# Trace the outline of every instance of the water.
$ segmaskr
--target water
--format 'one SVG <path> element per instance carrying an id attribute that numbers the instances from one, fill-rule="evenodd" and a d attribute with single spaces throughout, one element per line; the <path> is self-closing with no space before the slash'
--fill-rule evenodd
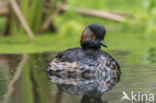
<path id="1" fill-rule="evenodd" d="M 0 55 L 0 101 L 4 101 L 4 95 L 8 92 L 13 91 L 10 96 L 6 96 L 5 100 L 8 100 L 8 103 L 132 103 L 132 101 L 125 100 L 121 101 L 123 94 L 123 90 L 128 94 L 129 98 L 132 90 L 134 93 L 143 94 L 151 94 L 156 95 L 156 54 L 155 49 L 149 49 L 145 50 L 123 51 L 108 51 L 119 63 L 121 67 L 121 73 L 119 82 L 113 81 L 109 86 L 105 84 L 105 77 L 91 77 L 85 78 L 81 77 L 65 77 L 55 78 L 49 77 L 45 71 L 48 66 L 48 64 L 51 60 L 57 53 L 30 54 L 24 55 L 26 56 L 20 55 Z M 14 75 L 18 77 L 19 74 L 19 77 L 13 86 L 13 90 L 10 86 L 8 89 L 8 84 L 14 79 Z M 141 103 L 156 103 L 156 96 L 155 98 L 155 102 L 138 102 Z M 23 72 L 16 72 L 21 70 Z"/>

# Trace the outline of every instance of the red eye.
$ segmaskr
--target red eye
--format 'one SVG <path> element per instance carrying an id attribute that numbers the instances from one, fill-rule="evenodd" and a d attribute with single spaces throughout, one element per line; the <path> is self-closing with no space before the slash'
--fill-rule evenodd
<path id="1" fill-rule="evenodd" d="M 94 35 L 90 36 L 93 38 L 91 39 L 96 39 L 96 36 Z"/>

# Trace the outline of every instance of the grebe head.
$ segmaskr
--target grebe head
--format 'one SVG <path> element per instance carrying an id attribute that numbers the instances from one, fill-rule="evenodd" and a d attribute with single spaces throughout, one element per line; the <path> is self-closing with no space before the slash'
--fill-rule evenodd
<path id="1" fill-rule="evenodd" d="M 104 39 L 106 32 L 106 31 L 105 27 L 99 24 L 90 24 L 92 25 L 88 25 L 84 30 L 82 33 L 81 38 L 81 42 L 80 40 L 82 48 L 84 49 L 91 48 L 96 49 L 100 49 L 101 45 L 105 47 L 106 47 L 108 46 L 104 43 Z"/>

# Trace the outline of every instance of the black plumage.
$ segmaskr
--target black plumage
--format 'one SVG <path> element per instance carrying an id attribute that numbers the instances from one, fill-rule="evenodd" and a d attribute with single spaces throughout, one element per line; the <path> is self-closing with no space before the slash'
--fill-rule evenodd
<path id="1" fill-rule="evenodd" d="M 89 72 L 91 73 L 97 73 L 104 74 L 104 72 L 111 71 L 115 73 L 120 73 L 120 69 L 119 65 L 114 58 L 112 58 L 109 54 L 102 50 L 101 49 L 101 45 L 106 47 L 106 44 L 103 42 L 104 40 L 105 35 L 106 31 L 105 27 L 99 24 L 92 24 L 88 26 L 87 26 L 83 32 L 82 31 L 81 42 L 80 40 L 82 48 L 75 48 L 69 49 L 58 54 L 56 57 L 50 64 L 49 70 L 56 71 L 54 72 L 58 71 L 62 73 L 60 74 L 68 74 L 75 73 L 80 74 L 84 73 L 89 70 L 93 72 Z"/>

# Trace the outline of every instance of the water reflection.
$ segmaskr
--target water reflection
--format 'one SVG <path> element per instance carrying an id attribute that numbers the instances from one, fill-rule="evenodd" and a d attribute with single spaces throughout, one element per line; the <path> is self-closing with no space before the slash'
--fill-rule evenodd
<path id="1" fill-rule="evenodd" d="M 108 91 L 111 90 L 114 85 L 119 82 L 120 78 L 120 74 L 112 74 L 107 72 L 105 75 L 96 76 L 94 75 L 73 75 L 64 75 L 54 74 L 50 72 L 52 71 L 48 71 L 48 76 L 51 81 L 52 82 L 56 84 L 60 90 L 69 94 L 76 95 L 83 95 L 82 100 L 81 98 L 81 103 L 107 103 L 107 101 L 103 101 L 101 98 L 102 94 L 103 94 Z"/>
<path id="2" fill-rule="evenodd" d="M 29 54 L 28 53 L 29 57 L 23 66 L 22 70 L 21 75 L 13 87 L 14 87 L 14 91 L 9 98 L 9 103 L 80 103 L 80 101 L 84 103 L 96 101 L 96 103 L 104 102 L 108 101 L 108 103 L 121 103 L 122 92 L 123 90 L 129 93 L 133 90 L 136 94 L 139 90 L 140 92 L 149 94 L 150 93 L 156 95 L 156 61 L 156 49 L 150 49 L 144 52 L 135 50 L 132 52 L 128 51 L 115 51 L 110 53 L 119 61 L 121 67 L 122 73 L 122 77 L 118 76 L 111 80 L 113 77 L 113 75 L 103 76 L 83 76 L 77 75 L 73 76 L 65 75 L 67 76 L 53 75 L 47 74 L 44 71 L 48 66 L 49 63 L 53 57 L 55 57 L 56 53 L 36 54 Z M 19 64 L 22 59 L 22 55 L 0 55 L 0 103 L 2 103 L 4 96 L 8 89 L 8 85 L 11 81 L 15 75 L 15 73 Z M 108 86 L 106 81 L 110 81 L 110 86 Z M 114 89 L 106 93 L 105 92 L 112 88 Z M 123 101 L 123 103 L 131 103 L 128 101 Z M 52 81 L 48 80 L 48 75 L 51 80 Z M 58 87 L 62 90 L 63 91 L 59 91 Z M 69 96 L 67 93 L 73 94 Z M 120 80 L 120 83 L 116 83 Z M 56 83 L 58 86 L 57 88 Z"/>

